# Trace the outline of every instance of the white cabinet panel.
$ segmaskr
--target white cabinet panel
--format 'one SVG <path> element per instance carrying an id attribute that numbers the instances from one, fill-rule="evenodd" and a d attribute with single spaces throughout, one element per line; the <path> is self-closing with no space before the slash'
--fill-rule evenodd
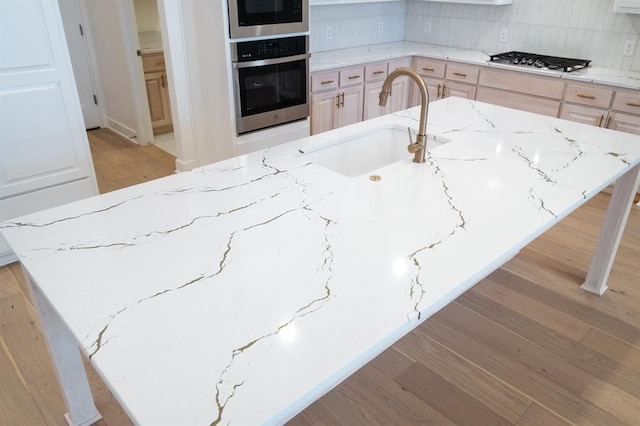
<path id="1" fill-rule="evenodd" d="M 631 13 L 640 14 L 640 0 L 615 0 L 614 2 L 613 11 L 620 13 Z"/>

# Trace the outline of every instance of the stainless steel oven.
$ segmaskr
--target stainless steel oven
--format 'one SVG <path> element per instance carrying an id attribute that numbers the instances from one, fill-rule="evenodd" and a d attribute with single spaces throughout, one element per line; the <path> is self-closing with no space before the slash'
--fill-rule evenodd
<path id="1" fill-rule="evenodd" d="M 308 0 L 228 0 L 229 12 L 230 35 L 232 39 L 239 38 L 263 36 L 310 31 L 308 22 L 309 8 Z"/>
<path id="2" fill-rule="evenodd" d="M 273 39 L 236 42 L 231 44 L 237 133 L 240 134 L 298 120 L 305 119 L 309 116 L 309 68 L 308 35 Z"/>

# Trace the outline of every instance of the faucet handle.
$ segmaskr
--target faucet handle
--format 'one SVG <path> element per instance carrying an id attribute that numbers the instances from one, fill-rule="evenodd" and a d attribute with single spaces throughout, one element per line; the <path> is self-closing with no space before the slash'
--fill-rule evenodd
<path id="1" fill-rule="evenodd" d="M 417 152 L 423 149 L 423 144 L 419 142 L 415 142 L 417 143 L 413 143 L 409 144 L 407 148 L 409 153 L 415 154 Z"/>

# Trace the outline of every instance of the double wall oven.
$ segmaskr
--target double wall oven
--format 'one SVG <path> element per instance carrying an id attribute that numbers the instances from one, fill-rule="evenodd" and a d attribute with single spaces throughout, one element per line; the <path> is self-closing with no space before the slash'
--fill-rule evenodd
<path id="1" fill-rule="evenodd" d="M 305 119 L 309 116 L 309 43 L 308 0 L 228 0 L 230 45 L 237 135 Z"/>

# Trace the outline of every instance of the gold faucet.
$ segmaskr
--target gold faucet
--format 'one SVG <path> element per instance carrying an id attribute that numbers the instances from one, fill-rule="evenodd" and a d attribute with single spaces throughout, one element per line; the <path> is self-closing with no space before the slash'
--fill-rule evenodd
<path id="1" fill-rule="evenodd" d="M 408 151 L 414 154 L 414 162 L 423 164 L 426 160 L 426 130 L 429 100 L 429 96 L 426 84 L 420 75 L 416 72 L 407 68 L 398 68 L 389 74 L 385 80 L 379 96 L 379 106 L 386 106 L 388 97 L 391 93 L 391 84 L 398 76 L 403 75 L 407 76 L 413 79 L 417 84 L 422 96 L 422 104 L 421 108 L 419 129 L 415 143 L 411 143 L 408 147 Z"/>

